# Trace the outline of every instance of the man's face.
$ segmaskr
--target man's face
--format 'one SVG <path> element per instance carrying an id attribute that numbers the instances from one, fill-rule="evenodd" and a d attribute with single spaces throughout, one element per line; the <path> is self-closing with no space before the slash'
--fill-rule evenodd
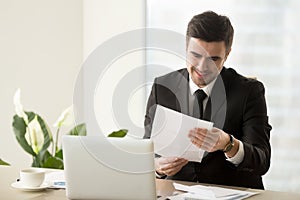
<path id="1" fill-rule="evenodd" d="M 201 88 L 205 86 L 215 79 L 223 67 L 223 65 L 230 51 L 226 52 L 225 41 L 217 42 L 206 42 L 200 39 L 191 37 L 188 44 L 187 49 L 187 68 L 191 78 L 196 85 Z"/>

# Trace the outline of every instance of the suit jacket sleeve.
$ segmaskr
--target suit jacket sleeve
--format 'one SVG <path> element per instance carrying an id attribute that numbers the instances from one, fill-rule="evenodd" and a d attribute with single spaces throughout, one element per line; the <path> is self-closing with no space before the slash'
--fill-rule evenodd
<path id="1" fill-rule="evenodd" d="M 156 78 L 152 87 L 152 88 L 151 92 L 149 96 L 146 109 L 146 113 L 145 117 L 144 124 L 145 131 L 144 138 L 150 138 L 151 134 L 152 124 L 154 118 L 156 107 L 157 102 L 156 97 Z"/>
<path id="2" fill-rule="evenodd" d="M 237 167 L 242 170 L 251 172 L 258 175 L 262 175 L 266 173 L 270 166 L 271 149 L 269 139 L 270 141 L 270 133 L 271 127 L 268 122 L 267 110 L 266 106 L 265 95 L 265 90 L 263 84 L 258 81 L 254 81 L 250 83 L 249 92 L 243 107 L 243 122 L 242 129 L 243 133 L 240 139 L 243 143 L 245 152 L 243 162 Z"/>

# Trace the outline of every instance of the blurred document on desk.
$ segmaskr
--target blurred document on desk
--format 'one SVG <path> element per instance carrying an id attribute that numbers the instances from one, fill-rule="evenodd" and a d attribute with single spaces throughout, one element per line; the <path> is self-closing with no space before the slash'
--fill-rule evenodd
<path id="1" fill-rule="evenodd" d="M 62 170 L 57 170 L 55 171 L 46 173 L 45 178 L 45 182 L 48 183 L 49 187 L 49 188 L 64 189 L 66 188 L 65 181 L 64 171 Z"/>
<path id="2" fill-rule="evenodd" d="M 197 185 L 189 186 L 176 183 L 173 183 L 175 189 L 181 191 L 188 192 L 174 196 L 167 197 L 172 200 L 188 200 L 192 199 L 195 200 L 200 199 L 198 200 L 208 199 L 229 200 L 241 200 L 257 194 L 257 192 L 252 192 L 233 189 L 221 188 L 223 187 L 207 186 Z"/>
<path id="3" fill-rule="evenodd" d="M 152 126 L 151 138 L 154 143 L 154 149 L 155 153 L 165 157 L 181 157 L 191 161 L 201 162 L 205 150 L 202 150 L 193 145 L 188 137 L 189 131 L 195 127 L 204 128 L 211 130 L 214 123 L 198 119 L 192 117 L 178 112 L 167 108 L 157 104 L 156 112 Z"/>

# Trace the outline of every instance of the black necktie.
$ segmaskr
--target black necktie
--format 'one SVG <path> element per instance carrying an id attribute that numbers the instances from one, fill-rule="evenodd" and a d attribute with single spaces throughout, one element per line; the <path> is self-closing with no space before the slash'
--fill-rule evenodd
<path id="1" fill-rule="evenodd" d="M 203 119 L 209 121 L 210 121 L 211 113 L 211 101 L 209 97 L 206 104 L 205 111 L 203 108 L 203 100 L 207 97 L 206 93 L 202 90 L 199 89 L 194 93 L 195 97 L 193 111 L 193 117 L 200 118 L 198 119 Z M 203 155 L 203 157 L 205 157 L 209 154 L 208 153 L 206 150 Z M 195 171 L 197 171 L 198 170 L 197 163 L 195 163 Z"/>
<path id="2" fill-rule="evenodd" d="M 203 119 L 203 100 L 207 97 L 206 93 L 202 90 L 199 89 L 194 93 L 195 97 L 195 98 L 193 110 L 193 116 L 200 119 Z"/>

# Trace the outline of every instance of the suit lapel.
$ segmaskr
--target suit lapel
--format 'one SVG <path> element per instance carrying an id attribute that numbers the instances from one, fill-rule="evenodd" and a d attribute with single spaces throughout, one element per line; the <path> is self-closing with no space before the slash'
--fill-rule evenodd
<path id="1" fill-rule="evenodd" d="M 224 75 L 226 72 L 226 68 L 224 67 L 218 77 L 212 90 L 210 98 L 211 98 L 211 121 L 214 122 L 214 126 L 219 128 L 223 128 L 226 116 L 227 104 L 226 92 L 226 88 L 228 83 L 228 81 L 225 75 Z"/>
<path id="2" fill-rule="evenodd" d="M 174 90 L 174 94 L 175 94 L 178 101 L 176 103 L 176 108 L 181 111 L 181 113 L 188 115 L 189 115 L 189 91 L 188 76 L 188 72 L 185 68 L 182 73 L 178 73 L 178 77 L 179 76 L 177 80 L 180 80 L 177 86 Z"/>
<path id="3" fill-rule="evenodd" d="M 219 128 L 223 128 L 226 116 L 227 103 L 226 96 L 226 91 L 228 87 L 229 81 L 227 76 L 226 78 L 226 70 L 227 70 L 224 66 L 222 70 L 218 76 L 214 86 L 211 92 L 210 98 L 211 100 L 211 121 L 214 122 L 214 126 Z M 172 89 L 177 98 L 176 107 L 177 110 L 184 114 L 189 115 L 189 100 L 190 96 L 189 89 L 189 77 L 187 69 L 177 73 L 177 79 L 173 80 L 179 80 L 177 85 L 172 83 L 173 87 Z"/>

